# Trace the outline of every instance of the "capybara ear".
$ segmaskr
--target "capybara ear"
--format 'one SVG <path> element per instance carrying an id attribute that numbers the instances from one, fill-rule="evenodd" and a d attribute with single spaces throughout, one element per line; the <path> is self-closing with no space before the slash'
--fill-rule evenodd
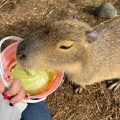
<path id="1" fill-rule="evenodd" d="M 86 42 L 92 43 L 93 42 L 96 40 L 97 40 L 98 36 L 98 33 L 95 31 L 87 31 L 86 34 Z"/>

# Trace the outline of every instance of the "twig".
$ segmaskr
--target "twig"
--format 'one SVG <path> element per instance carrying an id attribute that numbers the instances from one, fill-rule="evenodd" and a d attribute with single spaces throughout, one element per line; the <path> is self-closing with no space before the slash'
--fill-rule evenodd
<path id="1" fill-rule="evenodd" d="M 10 3 L 11 2 L 15 4 L 16 4 L 17 1 L 15 0 L 16 1 L 6 0 L 5 1 L 3 0 L 0 4 L 0 9 L 6 4 Z"/>

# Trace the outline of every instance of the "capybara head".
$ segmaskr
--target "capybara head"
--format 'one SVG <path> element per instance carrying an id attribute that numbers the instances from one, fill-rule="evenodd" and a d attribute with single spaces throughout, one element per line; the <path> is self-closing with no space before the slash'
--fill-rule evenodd
<path id="1" fill-rule="evenodd" d="M 93 31 L 89 32 L 90 28 L 88 25 L 82 22 L 75 20 L 61 20 L 63 21 L 59 21 L 52 23 L 47 24 L 40 28 L 39 31 L 36 32 L 31 35 L 26 39 L 21 42 L 18 46 L 16 58 L 19 64 L 24 67 L 30 68 L 34 68 L 36 69 L 41 67 L 45 67 L 57 69 L 64 69 L 79 61 L 84 60 L 85 56 L 86 56 L 86 52 L 89 48 L 89 44 L 96 39 L 96 33 Z"/>

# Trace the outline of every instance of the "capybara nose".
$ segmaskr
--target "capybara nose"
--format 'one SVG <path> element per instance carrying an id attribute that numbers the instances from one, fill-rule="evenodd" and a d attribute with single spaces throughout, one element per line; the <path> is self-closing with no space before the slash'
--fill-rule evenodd
<path id="1" fill-rule="evenodd" d="M 27 57 L 25 50 L 24 50 L 19 47 L 17 50 L 17 52 L 16 56 L 18 60 L 25 60 Z"/>
<path id="2" fill-rule="evenodd" d="M 18 61 L 19 60 L 26 60 L 27 58 L 27 54 L 26 50 L 27 52 L 25 41 L 22 41 L 18 46 L 16 56 Z"/>
<path id="3" fill-rule="evenodd" d="M 24 54 L 20 55 L 19 56 L 20 61 L 21 60 L 25 60 L 27 56 Z"/>

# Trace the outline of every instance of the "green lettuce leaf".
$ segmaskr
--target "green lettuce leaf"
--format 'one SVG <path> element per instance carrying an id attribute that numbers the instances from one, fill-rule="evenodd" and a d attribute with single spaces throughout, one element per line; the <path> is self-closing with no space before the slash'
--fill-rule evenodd
<path id="1" fill-rule="evenodd" d="M 25 69 L 19 66 L 20 65 L 15 65 L 11 70 L 11 74 L 12 78 L 17 78 L 21 79 L 22 83 L 22 85 L 25 89 L 27 93 L 28 92 L 32 95 L 43 93 L 47 87 L 50 83 L 52 81 L 53 81 L 56 75 L 56 73 L 57 72 L 44 69 L 36 70 L 30 69 L 32 70 Z"/>

